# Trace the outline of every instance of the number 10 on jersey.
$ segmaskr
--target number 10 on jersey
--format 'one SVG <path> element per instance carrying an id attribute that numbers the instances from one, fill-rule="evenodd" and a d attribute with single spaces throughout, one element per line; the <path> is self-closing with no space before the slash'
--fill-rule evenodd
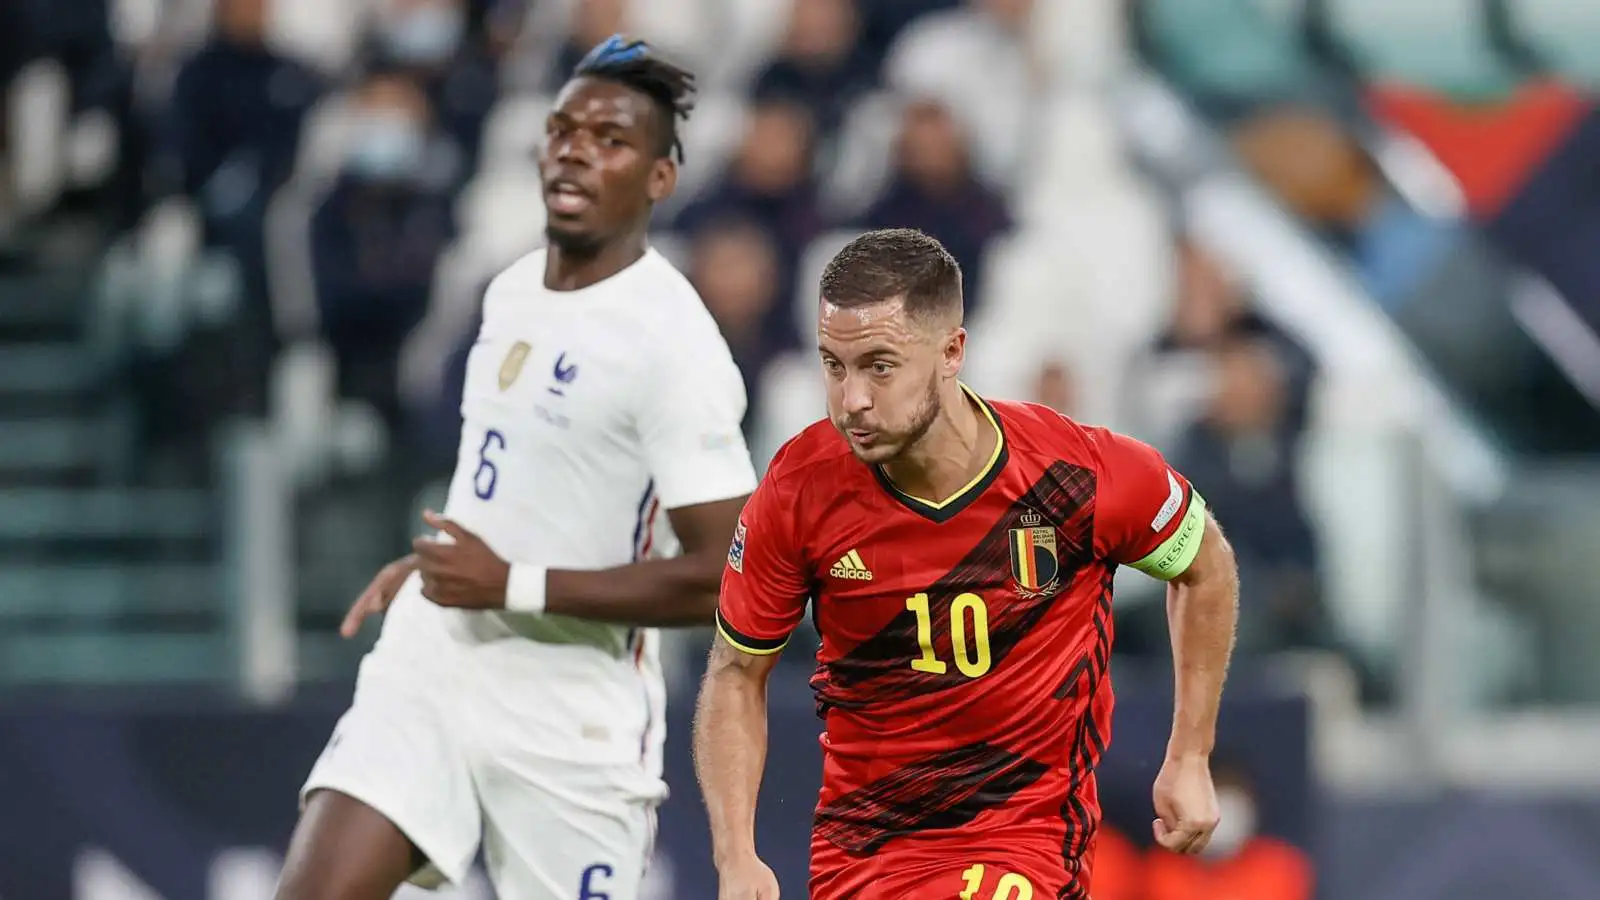
<path id="1" fill-rule="evenodd" d="M 955 664 L 959 672 L 969 678 L 977 678 L 987 673 L 992 664 L 986 603 L 978 594 L 968 592 L 958 595 L 950 605 L 951 644 Z M 906 608 L 915 614 L 920 656 L 912 660 L 911 666 L 915 671 L 942 676 L 948 669 L 947 663 L 938 657 L 933 646 L 933 619 L 928 593 L 919 593 L 906 599 Z"/>

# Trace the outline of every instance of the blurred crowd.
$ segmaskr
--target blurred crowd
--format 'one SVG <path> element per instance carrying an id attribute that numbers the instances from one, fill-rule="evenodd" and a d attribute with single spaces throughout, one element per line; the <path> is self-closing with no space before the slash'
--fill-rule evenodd
<path id="1" fill-rule="evenodd" d="M 229 415 L 279 416 L 299 402 L 358 408 L 411 475 L 433 477 L 453 464 L 462 371 L 482 287 L 501 267 L 539 243 L 543 223 L 533 156 L 551 98 L 586 49 L 616 31 L 639 33 L 699 73 L 700 104 L 684 133 L 687 156 L 679 194 L 658 209 L 654 242 L 696 283 L 744 370 L 751 405 L 746 428 L 759 461 L 821 411 L 811 320 L 819 267 L 855 229 L 910 225 L 940 238 L 963 265 L 973 343 L 969 380 L 978 390 L 1036 401 L 1153 442 L 1199 486 L 1228 528 L 1244 570 L 1243 651 L 1342 647 L 1323 598 L 1316 526 L 1301 501 L 1299 447 L 1312 418 L 1318 366 L 1309 348 L 1263 315 L 1248 284 L 1186 227 L 1183 212 L 1124 151 L 1104 89 L 1135 51 L 1131 29 L 1158 36 L 1182 25 L 1180 4 L 1134 3 L 1146 18 L 1132 22 L 1120 3 L 1025 0 L 114 0 L 15 0 L 0 7 L 0 79 L 11 83 L 4 149 L 17 176 L 0 202 L 0 235 L 73 214 L 102 226 L 134 281 L 168 284 L 150 273 L 224 272 L 234 298 L 224 315 L 202 301 L 176 302 L 179 338 L 145 343 L 131 365 L 158 442 L 200 441 Z M 1453 239 L 1454 226 L 1404 203 L 1371 154 L 1334 116 L 1302 101 L 1288 105 L 1200 89 L 1198 98 L 1226 126 L 1240 161 L 1347 259 L 1367 292 L 1382 303 L 1401 303 Z M 1125 652 L 1165 655 L 1159 604 L 1129 604 L 1121 639 Z M 314 380 L 291 371 L 310 345 L 329 360 L 328 397 L 296 398 Z M 52 169 L 24 158 L 48 142 L 47 113 L 57 117 Z"/>

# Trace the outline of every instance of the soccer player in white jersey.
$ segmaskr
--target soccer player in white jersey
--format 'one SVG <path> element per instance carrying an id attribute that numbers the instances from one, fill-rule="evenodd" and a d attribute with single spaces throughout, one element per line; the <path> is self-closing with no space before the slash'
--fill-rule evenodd
<path id="1" fill-rule="evenodd" d="M 302 809 L 278 891 L 279 900 L 384 900 L 403 883 L 461 882 L 481 845 L 493 884 L 502 900 L 631 900 L 637 896 L 654 837 L 654 810 L 667 793 L 661 778 L 664 695 L 655 628 L 711 623 L 728 545 L 755 476 L 739 427 L 747 403 L 739 372 L 716 326 L 689 282 L 646 242 L 651 208 L 675 188 L 678 121 L 692 109 L 693 76 L 618 35 L 592 50 L 555 101 L 540 158 L 550 244 L 501 272 L 486 292 L 481 332 L 469 358 L 458 461 L 444 514 L 425 516 L 435 533 L 378 575 L 344 622 L 348 637 L 368 615 L 387 610 L 381 637 L 362 663 L 353 701 L 303 786 Z"/>

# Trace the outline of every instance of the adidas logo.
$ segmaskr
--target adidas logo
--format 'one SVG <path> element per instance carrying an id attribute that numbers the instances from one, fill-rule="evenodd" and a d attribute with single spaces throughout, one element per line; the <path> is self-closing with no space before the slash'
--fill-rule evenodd
<path id="1" fill-rule="evenodd" d="M 873 580 L 873 573 L 867 568 L 856 550 L 852 549 L 837 561 L 829 571 L 833 577 L 845 579 L 868 581 Z"/>

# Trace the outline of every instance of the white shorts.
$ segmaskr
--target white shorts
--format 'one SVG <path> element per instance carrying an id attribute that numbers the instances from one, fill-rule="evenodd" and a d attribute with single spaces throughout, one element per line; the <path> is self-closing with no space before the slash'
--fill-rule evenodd
<path id="1" fill-rule="evenodd" d="M 429 864 L 410 880 L 423 888 L 463 883 L 481 845 L 490 882 L 504 900 L 560 900 L 604 896 L 617 900 L 637 900 L 653 847 L 658 798 L 627 788 L 628 774 L 535 756 L 486 738 L 472 724 L 458 691 L 437 690 L 438 683 L 411 676 L 390 660 L 369 656 L 363 663 L 352 706 L 340 720 L 300 792 L 301 805 L 317 790 L 330 789 L 352 796 L 387 817 L 425 854 Z"/>

